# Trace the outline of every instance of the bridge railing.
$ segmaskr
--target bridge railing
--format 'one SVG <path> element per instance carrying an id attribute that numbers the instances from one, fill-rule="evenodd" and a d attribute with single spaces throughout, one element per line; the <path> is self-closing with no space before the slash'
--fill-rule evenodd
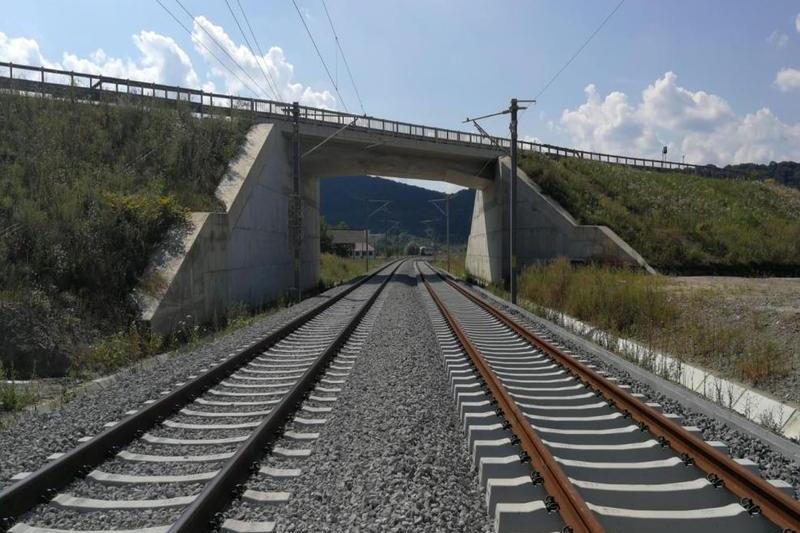
<path id="1" fill-rule="evenodd" d="M 265 99 L 251 98 L 155 83 L 34 66 L 0 62 L 0 86 L 23 94 L 59 96 L 95 100 L 104 95 L 126 96 L 138 99 L 147 98 L 166 102 L 187 103 L 198 113 L 211 115 L 238 112 L 249 112 L 261 117 L 283 120 L 289 120 L 292 104 Z M 300 106 L 302 120 L 317 123 L 344 126 L 353 122 L 351 128 L 388 135 L 435 142 L 496 149 L 499 154 L 510 147 L 510 139 L 485 136 L 481 134 L 403 122 L 307 106 Z M 570 157 L 642 168 L 688 171 L 706 173 L 708 167 L 678 162 L 593 152 L 527 141 L 517 141 L 520 151 L 538 152 L 553 157 Z"/>

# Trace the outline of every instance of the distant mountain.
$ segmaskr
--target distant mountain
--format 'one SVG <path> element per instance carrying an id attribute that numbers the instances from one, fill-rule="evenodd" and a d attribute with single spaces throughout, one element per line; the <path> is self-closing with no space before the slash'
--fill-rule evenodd
<path id="1" fill-rule="evenodd" d="M 349 228 L 364 228 L 367 205 L 366 200 L 378 200 L 391 201 L 386 213 L 375 214 L 369 219 L 370 232 L 381 233 L 385 231 L 387 220 L 398 220 L 400 230 L 416 236 L 424 236 L 426 227 L 422 220 L 434 220 L 432 224 L 436 240 L 443 241 L 445 237 L 445 217 L 428 201 L 443 197 L 442 193 L 377 177 L 363 176 L 321 178 L 320 188 L 321 200 L 320 212 L 332 228 L 343 221 Z M 466 242 L 469 234 L 475 194 L 473 190 L 461 190 L 450 198 L 450 228 L 451 242 L 455 244 Z M 368 206 L 370 212 L 379 207 L 380 203 L 370 202 Z"/>

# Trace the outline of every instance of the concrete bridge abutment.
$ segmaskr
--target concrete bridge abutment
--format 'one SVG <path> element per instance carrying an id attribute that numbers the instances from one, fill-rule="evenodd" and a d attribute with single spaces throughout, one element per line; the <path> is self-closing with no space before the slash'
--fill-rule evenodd
<path id="1" fill-rule="evenodd" d="M 220 212 L 192 213 L 186 226 L 174 231 L 153 258 L 135 295 L 143 317 L 157 333 L 166 334 L 178 328 L 212 322 L 225 316 L 234 305 L 255 307 L 287 297 L 293 289 L 293 258 L 289 232 L 289 210 L 292 194 L 291 126 L 283 122 L 258 124 L 250 130 L 241 154 L 230 164 L 215 193 L 223 207 Z M 330 129 L 311 125 L 301 128 L 301 145 L 308 156 L 302 159 L 302 223 L 301 284 L 303 291 L 316 286 L 319 275 L 319 178 L 345 175 L 374 174 L 446 181 L 477 189 L 467 250 L 466 267 L 470 275 L 487 283 L 504 284 L 508 279 L 508 195 L 511 172 L 508 157 L 497 158 L 497 149 L 477 149 L 456 144 L 419 141 L 399 137 L 377 140 L 364 131 L 341 131 L 322 146 L 316 146 L 331 135 Z M 560 205 L 542 193 L 540 189 L 522 170 L 518 172 L 518 259 L 521 266 L 549 261 L 562 256 L 581 262 L 596 261 L 639 265 L 649 269 L 645 261 L 619 237 L 606 227 L 579 225 Z M 352 209 L 363 209 L 356 201 Z"/>
<path id="2" fill-rule="evenodd" d="M 258 124 L 250 130 L 241 153 L 229 166 L 215 193 L 224 207 L 222 212 L 192 213 L 186 227 L 175 229 L 153 258 L 135 295 L 141 310 L 141 315 L 155 332 L 165 334 L 182 327 L 212 322 L 225 316 L 234 305 L 256 307 L 288 297 L 294 285 L 292 248 L 289 238 L 289 209 L 292 192 L 291 163 L 291 145 L 288 133 L 279 124 Z M 319 180 L 302 179 L 303 245 L 301 255 L 301 285 L 304 290 L 316 285 L 319 273 Z"/>
<path id="3" fill-rule="evenodd" d="M 632 248 L 612 230 L 604 226 L 578 224 L 572 216 L 557 202 L 543 193 L 539 186 L 518 167 L 516 209 L 517 259 L 520 270 L 529 265 L 547 263 L 562 256 L 574 262 L 585 263 L 595 262 L 638 266 L 650 272 L 654 272 L 641 255 Z M 495 168 L 496 178 L 485 188 L 477 190 L 473 212 L 471 230 L 467 246 L 466 269 L 471 277 L 486 283 L 507 285 L 511 265 L 508 235 L 510 222 L 509 205 L 511 169 L 509 157 L 504 156 L 497 159 Z"/>

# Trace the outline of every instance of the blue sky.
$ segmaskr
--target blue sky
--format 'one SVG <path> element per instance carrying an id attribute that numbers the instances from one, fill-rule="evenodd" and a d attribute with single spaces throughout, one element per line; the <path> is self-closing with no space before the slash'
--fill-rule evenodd
<path id="1" fill-rule="evenodd" d="M 718 163 L 800 159 L 800 1 L 659 1 L 627 0 L 579 56 L 520 119 L 520 136 L 588 149 L 658 157 L 661 145 L 668 145 L 671 158 L 700 163 Z M 521 2 L 433 0 L 382 1 L 326 0 L 367 112 L 371 115 L 461 129 L 463 117 L 491 112 L 506 106 L 510 97 L 534 97 L 617 4 L 619 0 Z M 182 0 L 195 19 L 190 19 L 173 0 L 161 0 L 194 32 L 192 38 L 154 1 L 34 0 L 6 4 L 0 22 L 0 59 L 57 66 L 249 94 L 246 88 L 217 64 L 198 43 L 203 42 L 225 59 L 199 27 L 213 33 L 259 82 L 264 80 L 223 0 Z M 240 0 L 266 56 L 264 60 L 284 97 L 340 109 L 361 110 L 334 42 L 321 0 L 297 0 L 344 97 L 344 105 L 336 95 L 290 0 Z M 484 124 L 494 134 L 506 134 L 506 119 L 493 119 Z M 237 0 L 228 0 L 238 16 Z"/>

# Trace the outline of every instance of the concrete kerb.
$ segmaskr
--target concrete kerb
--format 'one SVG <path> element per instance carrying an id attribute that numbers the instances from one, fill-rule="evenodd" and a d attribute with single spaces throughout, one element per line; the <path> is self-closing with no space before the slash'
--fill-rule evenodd
<path id="1" fill-rule="evenodd" d="M 624 371 L 640 382 L 678 402 L 686 408 L 714 419 L 724 422 L 736 430 L 748 434 L 764 443 L 774 451 L 800 464 L 800 445 L 769 430 L 733 411 L 704 398 L 689 389 L 658 376 L 643 368 L 552 322 L 498 297 L 483 288 L 457 280 L 460 283 L 476 291 L 489 300 L 508 307 L 520 314 L 543 324 L 555 335 L 578 346 L 619 370 Z M 783 426 L 784 431 L 794 428 L 800 430 L 800 411 L 795 411 L 786 421 Z"/>

